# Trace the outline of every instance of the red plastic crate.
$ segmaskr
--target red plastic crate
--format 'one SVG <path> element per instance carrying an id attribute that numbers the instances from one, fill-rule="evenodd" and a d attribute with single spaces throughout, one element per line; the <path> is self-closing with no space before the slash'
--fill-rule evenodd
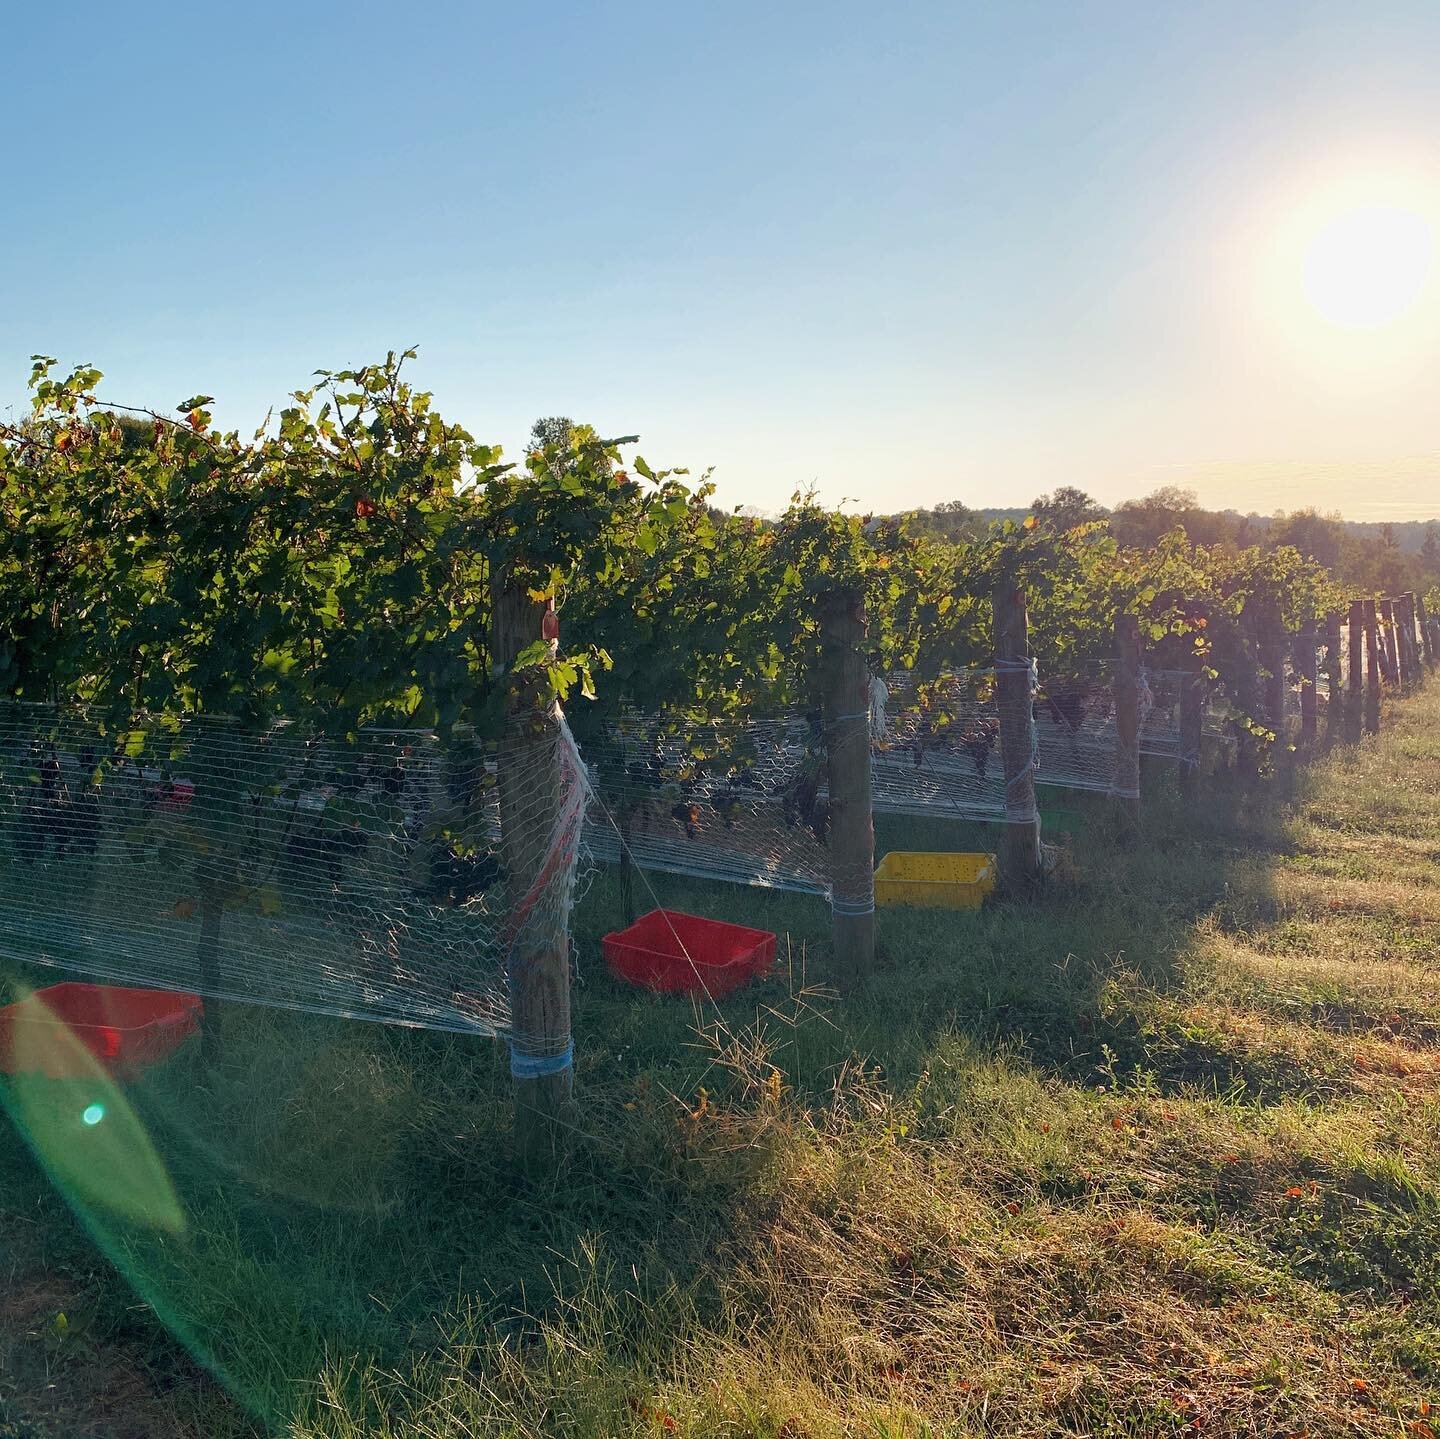
<path id="1" fill-rule="evenodd" d="M 186 1038 L 197 1031 L 204 1008 L 200 997 L 192 993 L 131 988 L 71 982 L 47 987 L 21 1001 L 0 1008 L 0 1073 L 39 1073 L 53 1079 L 81 1077 L 90 1072 L 74 1041 L 111 1073 L 124 1078 L 172 1054 Z"/>
<path id="2" fill-rule="evenodd" d="M 713 998 L 729 993 L 750 979 L 766 973 L 775 960 L 776 934 L 671 910 L 659 909 L 647 913 L 626 929 L 605 936 L 601 946 L 608 966 L 614 974 L 628 982 L 662 992 L 704 993 Z"/>

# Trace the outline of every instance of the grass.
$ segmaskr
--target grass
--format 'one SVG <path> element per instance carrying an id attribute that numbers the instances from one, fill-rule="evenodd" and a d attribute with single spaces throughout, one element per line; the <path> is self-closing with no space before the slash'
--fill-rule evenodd
<path id="1" fill-rule="evenodd" d="M 626 991 L 604 976 L 595 941 L 618 917 L 614 884 L 598 877 L 579 913 L 578 1123 L 561 1177 L 532 1185 L 511 1172 L 506 1057 L 498 1045 L 243 1008 L 228 1012 L 225 1051 L 213 1072 L 188 1053 L 130 1089 L 134 1125 L 116 1129 L 131 1192 L 181 1216 L 168 1228 L 116 1219 L 103 1182 L 52 1145 L 73 1209 L 12 1133 L 0 1149 L 0 1439 L 96 1434 L 452 1439 L 477 1435 L 649 1436 L 1276 1435 L 1427 1434 L 1440 1392 L 1440 683 L 1389 712 L 1386 732 L 1259 793 L 1215 781 L 1198 803 L 1183 803 L 1157 770 L 1140 847 L 1111 841 L 1102 802 L 1066 801 L 1086 822 L 1046 900 L 967 914 L 884 913 L 882 970 L 858 993 L 827 991 L 827 915 L 818 901 L 651 878 L 662 901 L 780 930 L 782 973 L 716 1008 Z M 956 829 L 893 828 L 879 849 L 956 842 Z M 80 1095 L 46 1100 L 61 1120 Z"/>

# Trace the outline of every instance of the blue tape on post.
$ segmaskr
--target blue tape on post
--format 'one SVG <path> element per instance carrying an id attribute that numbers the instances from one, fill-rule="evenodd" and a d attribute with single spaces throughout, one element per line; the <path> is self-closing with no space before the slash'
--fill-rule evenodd
<path id="1" fill-rule="evenodd" d="M 510 1052 L 510 1066 L 512 1077 L 516 1079 L 535 1079 L 563 1072 L 573 1065 L 574 1048 L 572 1039 L 561 1054 L 540 1056 L 521 1053 L 512 1046 Z"/>

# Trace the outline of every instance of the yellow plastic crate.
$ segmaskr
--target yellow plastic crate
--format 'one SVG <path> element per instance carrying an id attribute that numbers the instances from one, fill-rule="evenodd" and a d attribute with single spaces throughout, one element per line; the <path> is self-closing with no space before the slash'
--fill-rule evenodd
<path id="1" fill-rule="evenodd" d="M 986 895 L 994 889 L 996 881 L 996 858 L 992 853 L 892 852 L 884 856 L 875 872 L 875 898 L 878 905 L 963 909 L 980 907 Z"/>

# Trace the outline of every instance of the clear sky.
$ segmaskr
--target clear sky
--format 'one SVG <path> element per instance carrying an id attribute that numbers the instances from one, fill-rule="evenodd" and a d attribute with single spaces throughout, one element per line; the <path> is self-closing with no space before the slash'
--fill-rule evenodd
<path id="1" fill-rule="evenodd" d="M 1169 483 L 1194 486 L 1205 503 L 1265 511 L 1314 503 L 1361 518 L 1421 518 L 1440 506 L 1440 6 L 1435 0 L 1235 3 L 828 3 L 374 4 L 67 4 L 7 8 L 0 118 L 7 141 L 0 235 L 0 408 L 20 402 L 33 350 L 102 366 L 110 397 L 168 408 L 198 390 L 218 395 L 221 420 L 246 427 L 310 375 L 418 344 L 416 375 L 448 416 L 517 453 L 536 414 L 565 412 L 613 433 L 639 431 L 650 462 L 715 466 L 722 499 L 776 509 L 798 485 L 883 510 L 956 498 L 973 505 L 1017 504 L 1067 482 L 1110 502 Z"/>

